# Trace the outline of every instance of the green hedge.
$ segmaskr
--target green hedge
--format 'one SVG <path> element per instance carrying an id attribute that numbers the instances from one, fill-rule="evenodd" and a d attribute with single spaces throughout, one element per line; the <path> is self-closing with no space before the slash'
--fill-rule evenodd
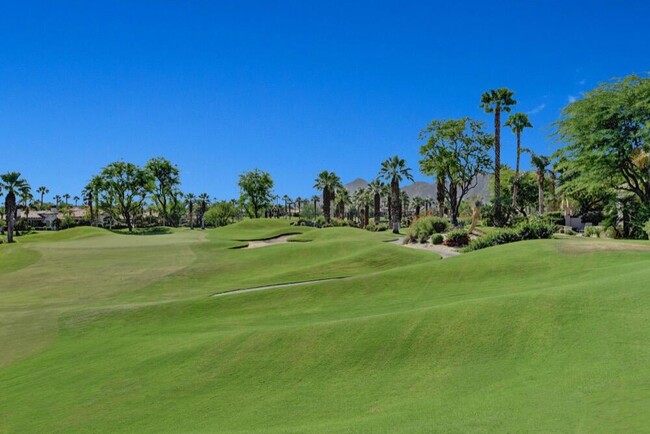
<path id="1" fill-rule="evenodd" d="M 472 251 L 494 246 L 518 241 L 534 239 L 547 239 L 552 237 L 555 232 L 555 225 L 551 223 L 542 221 L 530 221 L 522 223 L 515 228 L 509 229 L 503 229 L 497 230 L 477 239 L 472 240 L 466 248 L 466 251 Z"/>

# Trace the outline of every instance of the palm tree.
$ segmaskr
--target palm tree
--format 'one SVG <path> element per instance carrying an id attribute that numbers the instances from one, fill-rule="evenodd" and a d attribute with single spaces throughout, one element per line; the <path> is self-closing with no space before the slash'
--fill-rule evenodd
<path id="1" fill-rule="evenodd" d="M 313 197 L 312 195 L 311 201 L 313 202 L 314 210 L 314 219 L 316 218 L 317 212 L 317 205 L 320 200 L 320 196 L 316 195 L 314 195 Z"/>
<path id="2" fill-rule="evenodd" d="M 285 204 L 285 212 L 287 216 L 287 218 L 290 218 L 291 217 L 290 206 L 292 203 L 291 198 L 287 195 L 285 194 L 282 198 Z"/>
<path id="3" fill-rule="evenodd" d="M 57 208 L 59 207 L 61 200 L 62 199 L 60 195 L 56 195 L 55 194 L 54 199 L 56 203 Z"/>
<path id="4" fill-rule="evenodd" d="M 339 218 L 345 218 L 345 211 L 346 205 L 351 203 L 350 195 L 347 189 L 346 189 L 341 185 L 335 189 L 336 206 L 335 207 L 335 215 Z"/>
<path id="5" fill-rule="evenodd" d="M 521 134 L 524 129 L 533 127 L 525 113 L 515 113 L 510 115 L 504 125 L 511 127 L 513 132 L 516 134 L 517 143 L 516 158 L 516 163 L 513 190 L 512 206 L 517 210 L 517 200 L 519 179 L 521 144 Z"/>
<path id="6" fill-rule="evenodd" d="M 194 228 L 193 223 L 193 211 L 194 203 L 196 199 L 196 196 L 192 193 L 187 193 L 185 196 L 186 203 L 188 208 L 189 216 L 189 221 L 191 230 L 195 229 Z"/>
<path id="7" fill-rule="evenodd" d="M 19 177 L 22 175 L 18 172 L 9 172 L 4 174 L 0 175 L 0 187 L 6 190 L 5 203 L 5 212 L 7 219 L 7 230 L 8 228 L 7 240 L 9 243 L 13 243 L 13 235 L 16 211 L 16 193 L 22 191 L 28 187 L 27 181 Z"/>
<path id="8" fill-rule="evenodd" d="M 304 200 L 299 196 L 295 198 L 294 202 L 295 202 L 297 206 L 298 216 L 300 216 L 301 210 L 301 204 Z"/>
<path id="9" fill-rule="evenodd" d="M 331 218 L 330 211 L 330 206 L 331 202 L 334 198 L 334 193 L 336 189 L 341 183 L 340 178 L 333 172 L 329 172 L 326 170 L 320 173 L 315 180 L 314 188 L 322 191 L 323 209 L 324 217 L 326 222 L 329 223 Z"/>
<path id="10" fill-rule="evenodd" d="M 75 207 L 79 206 L 78 205 L 78 201 L 80 200 L 80 197 L 75 195 L 73 198 L 74 204 L 75 202 Z"/>
<path id="11" fill-rule="evenodd" d="M 71 196 L 69 196 L 71 195 L 66 193 L 62 196 L 65 201 L 65 205 L 68 206 L 68 202 Z"/>
<path id="12" fill-rule="evenodd" d="M 400 196 L 400 219 L 401 221 L 402 217 L 407 215 L 409 211 L 410 203 L 410 198 L 406 191 L 401 191 Z"/>
<path id="13" fill-rule="evenodd" d="M 200 206 L 200 210 L 201 229 L 204 230 L 205 228 L 205 223 L 204 216 L 207 210 L 207 207 L 210 201 L 209 195 L 207 193 L 203 193 L 198 196 L 198 198 Z"/>
<path id="14" fill-rule="evenodd" d="M 390 182 L 391 192 L 391 207 L 392 227 L 393 233 L 399 233 L 400 219 L 399 220 L 400 196 L 400 188 L 399 184 L 402 179 L 407 179 L 413 182 L 413 177 L 410 173 L 411 169 L 406 167 L 406 163 L 404 159 L 401 159 L 396 155 L 382 162 L 379 176 Z"/>
<path id="15" fill-rule="evenodd" d="M 412 201 L 415 208 L 415 215 L 417 218 L 420 214 L 422 206 L 426 206 L 426 200 L 419 196 L 415 196 Z"/>
<path id="16" fill-rule="evenodd" d="M 497 203 L 500 197 L 500 143 L 501 111 L 509 112 L 511 106 L 517 103 L 513 97 L 515 93 L 506 88 L 499 89 L 493 89 L 482 94 L 480 107 L 487 113 L 494 113 L 494 123 L 495 131 L 494 142 L 495 162 L 494 175 L 495 179 L 494 186 L 494 196 Z"/>
<path id="17" fill-rule="evenodd" d="M 37 194 L 38 192 L 40 195 L 40 208 L 43 209 L 44 203 L 44 196 L 45 194 L 49 194 L 49 189 L 46 189 L 48 188 L 44 186 L 40 186 L 37 190 Z"/>
<path id="18" fill-rule="evenodd" d="M 529 152 L 531 155 L 531 164 L 536 170 L 536 178 L 538 186 L 538 213 L 541 214 L 544 212 L 544 192 L 545 176 L 547 172 L 549 172 L 547 168 L 550 163 L 550 158 L 546 156 L 536 154 L 536 153 L 528 149 L 524 149 L 525 152 Z"/>
<path id="19" fill-rule="evenodd" d="M 379 178 L 375 178 L 368 186 L 369 193 L 373 196 L 374 214 L 374 219 L 376 224 L 379 224 L 380 220 L 381 197 L 384 191 L 384 185 Z"/>

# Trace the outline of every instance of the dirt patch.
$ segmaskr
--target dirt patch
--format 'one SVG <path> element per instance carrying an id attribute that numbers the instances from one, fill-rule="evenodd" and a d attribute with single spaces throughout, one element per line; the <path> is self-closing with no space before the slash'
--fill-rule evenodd
<path id="1" fill-rule="evenodd" d="M 647 244 L 642 244 L 630 242 L 623 242 L 612 240 L 597 240 L 583 239 L 579 240 L 567 240 L 567 242 L 561 243 L 558 244 L 558 249 L 561 253 L 574 254 L 610 251 L 646 251 L 650 252 L 650 242 Z"/>

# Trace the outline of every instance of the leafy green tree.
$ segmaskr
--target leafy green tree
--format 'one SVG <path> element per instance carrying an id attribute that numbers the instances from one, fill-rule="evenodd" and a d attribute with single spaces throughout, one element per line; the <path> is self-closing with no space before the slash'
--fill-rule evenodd
<path id="1" fill-rule="evenodd" d="M 382 162 L 380 171 L 379 172 L 379 177 L 387 180 L 390 184 L 391 194 L 390 192 L 391 201 L 390 205 L 391 211 L 391 224 L 393 233 L 399 233 L 400 227 L 400 183 L 403 179 L 407 179 L 413 182 L 413 177 L 411 174 L 411 169 L 406 166 L 406 161 L 397 155 L 396 155 Z"/>
<path id="2" fill-rule="evenodd" d="M 152 196 L 162 219 L 162 226 L 170 225 L 170 215 L 172 206 L 171 202 L 178 204 L 179 200 L 177 188 L 180 184 L 180 174 L 179 169 L 168 160 L 161 157 L 150 159 L 144 167 L 150 173 L 150 177 L 153 179 Z"/>
<path id="3" fill-rule="evenodd" d="M 40 194 L 40 209 L 43 209 L 44 205 L 44 196 L 45 194 L 49 194 L 49 190 L 48 188 L 44 186 L 40 186 L 37 190 L 37 193 Z"/>
<path id="4" fill-rule="evenodd" d="M 513 98 L 514 92 L 506 88 L 499 88 L 490 90 L 482 94 L 480 107 L 487 113 L 494 113 L 494 179 L 495 177 L 494 188 L 495 209 L 497 216 L 501 213 L 500 209 L 501 205 L 500 177 L 501 159 L 500 133 L 501 127 L 501 113 L 510 111 L 512 106 L 518 102 Z"/>
<path id="5" fill-rule="evenodd" d="M 205 212 L 205 221 L 207 225 L 217 227 L 225 226 L 234 222 L 237 218 L 238 214 L 238 210 L 234 202 L 222 200 L 215 203 Z"/>
<path id="6" fill-rule="evenodd" d="M 0 175 L 0 188 L 5 189 L 5 211 L 7 222 L 7 240 L 10 244 L 15 241 L 13 240 L 16 211 L 16 193 L 19 193 L 29 186 L 26 180 L 22 178 L 20 172 L 9 172 L 4 174 Z"/>
<path id="7" fill-rule="evenodd" d="M 150 191 L 152 180 L 150 172 L 133 164 L 119 161 L 111 163 L 101 170 L 100 174 L 102 187 L 104 190 L 107 203 L 111 203 L 114 207 L 115 213 L 123 218 L 130 233 L 133 229 L 134 223 L 133 217 L 142 209 L 142 207 L 147 195 Z M 109 209 L 113 209 L 112 205 Z"/>
<path id="8" fill-rule="evenodd" d="M 245 172 L 239 175 L 240 201 L 247 214 L 251 218 L 259 218 L 262 211 L 270 206 L 274 197 L 272 191 L 274 184 L 270 174 L 258 169 L 249 172 Z"/>
<path id="9" fill-rule="evenodd" d="M 335 173 L 324 170 L 316 177 L 314 188 L 322 191 L 323 214 L 326 222 L 329 223 L 331 218 L 331 202 L 335 197 L 335 189 L 341 185 L 341 180 Z"/>
<path id="10" fill-rule="evenodd" d="M 533 126 L 530 122 L 527 115 L 524 113 L 515 113 L 510 115 L 505 124 L 507 126 L 511 127 L 516 136 L 517 143 L 516 154 L 516 161 L 514 181 L 514 185 L 512 191 L 512 205 L 516 210 L 517 206 L 518 189 L 520 166 L 520 156 L 522 151 L 521 144 L 521 134 L 525 128 L 532 128 Z"/>
<path id="11" fill-rule="evenodd" d="M 622 79 L 602 84 L 563 109 L 561 119 L 555 123 L 557 140 L 566 145 L 554 155 L 558 160 L 556 167 L 561 175 L 560 193 L 573 198 L 578 193 L 589 195 L 607 189 L 620 195 L 631 194 L 639 203 L 638 207 L 630 205 L 630 209 L 641 214 L 650 213 L 650 121 L 650 78 L 631 75 Z M 639 231 L 643 228 L 635 228 Z"/>
<path id="12" fill-rule="evenodd" d="M 492 145 L 492 136 L 483 132 L 483 123 L 466 117 L 456 120 L 434 120 L 420 134 L 420 138 L 428 140 L 420 149 L 420 153 L 423 157 L 420 161 L 420 170 L 427 175 L 437 175 L 437 184 L 444 186 L 445 198 L 449 205 L 451 223 L 457 225 L 461 202 L 471 188 L 476 187 L 478 180 L 478 175 L 486 171 L 492 163 L 488 153 Z M 441 173 L 446 174 L 446 179 L 439 179 Z"/>

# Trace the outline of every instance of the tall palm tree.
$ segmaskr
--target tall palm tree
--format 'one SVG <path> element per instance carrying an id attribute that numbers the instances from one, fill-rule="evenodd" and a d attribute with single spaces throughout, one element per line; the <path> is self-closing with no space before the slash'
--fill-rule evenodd
<path id="1" fill-rule="evenodd" d="M 505 126 L 509 126 L 516 135 L 517 142 L 515 174 L 514 179 L 512 204 L 513 208 L 517 209 L 517 201 L 519 178 L 521 146 L 521 133 L 526 128 L 532 128 L 533 126 L 525 113 L 515 113 L 510 115 L 505 124 Z"/>
<path id="2" fill-rule="evenodd" d="M 54 198 L 57 208 L 59 207 L 62 197 L 59 195 L 55 195 Z"/>
<path id="3" fill-rule="evenodd" d="M 192 230 L 194 229 L 193 222 L 193 213 L 194 205 L 196 198 L 196 196 L 192 193 L 188 193 L 185 195 L 185 199 L 188 209 L 189 217 L 190 229 Z"/>
<path id="4" fill-rule="evenodd" d="M 335 190 L 341 183 L 340 178 L 333 172 L 329 172 L 326 170 L 320 173 L 315 180 L 314 188 L 322 191 L 323 211 L 324 217 L 326 222 L 329 223 L 331 216 L 330 210 L 331 202 L 334 198 Z"/>
<path id="5" fill-rule="evenodd" d="M 45 194 L 49 194 L 49 189 L 46 189 L 48 188 L 44 186 L 40 186 L 37 190 L 37 194 L 38 192 L 40 195 L 40 208 L 43 209 L 44 203 L 44 196 Z"/>
<path id="6" fill-rule="evenodd" d="M 400 196 L 400 219 L 401 221 L 402 217 L 407 215 L 409 211 L 411 201 L 409 196 L 406 191 L 401 191 Z"/>
<path id="7" fill-rule="evenodd" d="M 523 150 L 531 154 L 531 165 L 535 168 L 536 172 L 536 177 L 538 188 L 538 213 L 541 214 L 544 212 L 544 195 L 545 177 L 548 171 L 547 167 L 550 163 L 550 158 L 546 156 L 536 154 L 536 153 L 528 149 Z"/>
<path id="8" fill-rule="evenodd" d="M 495 179 L 494 186 L 494 193 L 495 201 L 498 201 L 500 197 L 500 168 L 501 164 L 500 157 L 500 139 L 501 117 L 501 111 L 510 112 L 511 106 L 517 103 L 513 97 L 514 92 L 506 88 L 493 89 L 483 93 L 481 97 L 481 103 L 480 107 L 487 113 L 494 113 L 494 125 L 495 129 L 494 142 L 495 161 L 494 174 Z"/>
<path id="9" fill-rule="evenodd" d="M 204 216 L 207 210 L 207 207 L 210 201 L 210 197 L 207 193 L 203 193 L 198 196 L 198 198 L 200 207 L 199 212 L 200 210 L 201 229 L 204 230 L 205 228 L 205 221 Z"/>
<path id="10" fill-rule="evenodd" d="M 70 195 L 70 194 L 65 193 L 67 194 L 63 194 L 62 196 L 65 201 L 65 205 L 68 206 L 68 202 L 71 196 Z"/>
<path id="11" fill-rule="evenodd" d="M 74 204 L 75 202 L 75 207 L 79 206 L 78 205 L 78 201 L 80 200 L 80 197 L 75 195 L 73 198 Z"/>
<path id="12" fill-rule="evenodd" d="M 374 212 L 374 220 L 376 224 L 379 224 L 380 220 L 381 198 L 384 191 L 384 185 L 380 179 L 376 178 L 368 185 L 368 189 L 373 198 Z"/>
<path id="13" fill-rule="evenodd" d="M 379 174 L 379 176 L 390 182 L 391 192 L 391 209 L 392 227 L 393 233 L 399 233 L 400 225 L 399 213 L 400 203 L 400 183 L 403 179 L 407 179 L 413 182 L 413 177 L 411 174 L 411 169 L 407 167 L 404 159 L 398 158 L 400 157 L 396 155 L 381 163 L 381 168 Z"/>
<path id="14" fill-rule="evenodd" d="M 28 187 L 27 181 L 21 178 L 21 174 L 18 172 L 10 172 L 0 175 L 0 187 L 6 190 L 5 201 L 5 212 L 7 219 L 7 227 L 8 231 L 7 236 L 7 241 L 12 244 L 13 240 L 13 236 L 16 210 L 16 193 L 19 193 Z"/>

